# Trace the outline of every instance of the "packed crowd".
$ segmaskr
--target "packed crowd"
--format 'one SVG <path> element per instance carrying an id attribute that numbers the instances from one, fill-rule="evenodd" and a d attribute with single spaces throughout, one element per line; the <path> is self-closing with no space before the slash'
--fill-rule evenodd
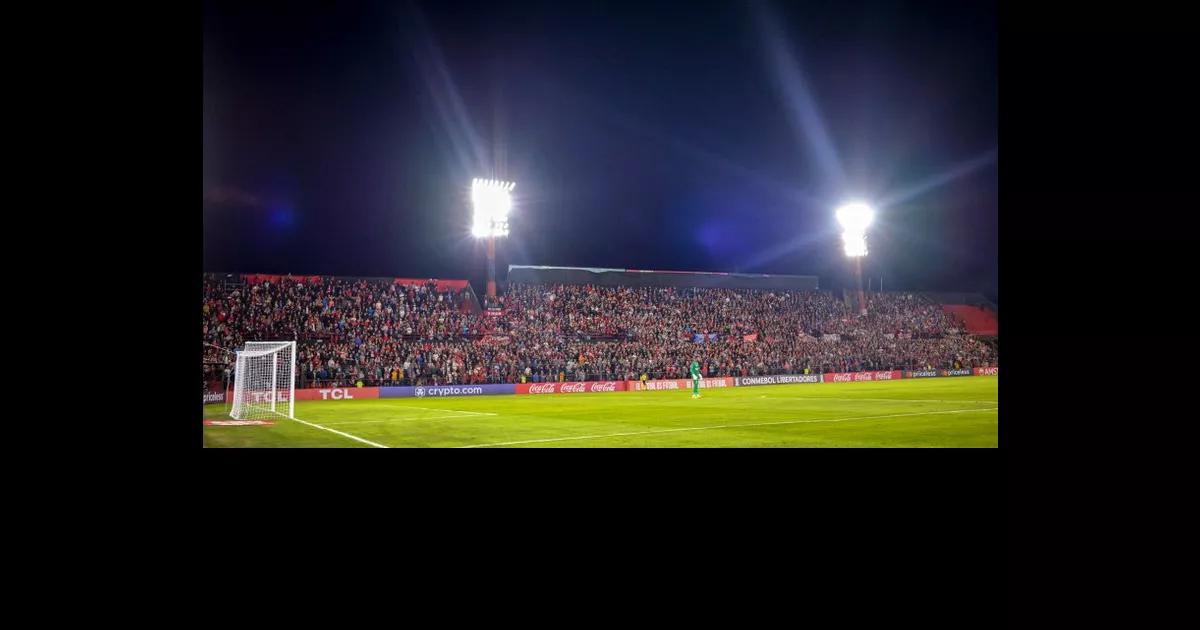
<path id="1" fill-rule="evenodd" d="M 961 333 L 940 307 L 907 293 L 869 294 L 868 314 L 860 317 L 831 293 L 814 291 L 772 291 L 705 288 L 603 287 L 584 285 L 511 285 L 495 304 L 504 310 L 499 318 L 473 313 L 463 292 L 439 292 L 433 282 L 418 286 L 332 279 L 310 284 L 289 279 L 228 287 L 212 277 L 205 284 L 203 307 L 206 381 L 227 371 L 232 355 L 223 349 L 236 349 L 248 340 L 298 340 L 298 386 L 380 385 L 636 379 L 644 373 L 650 378 L 684 378 L 691 360 L 698 359 L 707 376 L 983 366 L 996 364 L 994 347 Z"/>
<path id="2" fill-rule="evenodd" d="M 480 338 L 486 331 L 484 319 L 468 311 L 465 292 L 438 292 L 433 281 L 420 286 L 324 278 L 320 284 L 289 280 L 229 286 L 210 276 L 204 282 L 203 324 L 206 379 L 223 373 L 234 358 L 227 350 L 237 349 L 250 340 L 297 340 L 297 373 L 303 383 L 352 383 L 358 380 L 377 382 L 387 378 L 408 360 L 407 374 L 416 376 L 435 354 L 439 365 L 449 359 L 435 351 L 433 345 Z M 461 378 L 462 371 L 446 367 L 446 377 Z"/>

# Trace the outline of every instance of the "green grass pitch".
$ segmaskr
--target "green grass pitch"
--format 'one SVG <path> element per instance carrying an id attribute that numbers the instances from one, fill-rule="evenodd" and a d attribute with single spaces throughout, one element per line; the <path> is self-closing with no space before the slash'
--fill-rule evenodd
<path id="1" fill-rule="evenodd" d="M 798 384 L 702 390 L 701 399 L 691 399 L 690 390 L 546 395 L 374 399 L 370 400 L 296 402 L 295 417 L 387 447 L 997 447 L 997 377 L 960 377 L 853 383 Z M 204 447 L 373 447 L 348 437 L 279 417 L 273 426 L 204 426 Z M 205 418 L 226 419 L 224 404 L 205 406 Z"/>

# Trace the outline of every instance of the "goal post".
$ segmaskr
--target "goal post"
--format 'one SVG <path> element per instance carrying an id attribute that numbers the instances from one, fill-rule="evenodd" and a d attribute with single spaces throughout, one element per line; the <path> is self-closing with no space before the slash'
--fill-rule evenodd
<path id="1" fill-rule="evenodd" d="M 258 419 L 278 415 L 294 418 L 296 341 L 277 342 L 246 342 L 244 349 L 236 352 L 233 401 L 230 417 L 240 420 Z"/>

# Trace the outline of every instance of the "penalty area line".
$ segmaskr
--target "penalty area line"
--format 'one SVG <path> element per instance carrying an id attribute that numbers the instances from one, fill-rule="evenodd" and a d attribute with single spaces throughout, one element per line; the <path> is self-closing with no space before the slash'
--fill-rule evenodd
<path id="1" fill-rule="evenodd" d="M 387 446 L 373 442 L 360 437 L 331 428 L 292 417 L 287 419 L 292 420 L 311 427 L 337 434 L 359 442 L 361 442 L 377 448 L 389 448 Z"/>
<path id="2" fill-rule="evenodd" d="M 476 419 L 482 419 L 480 416 L 474 414 L 470 415 L 453 415 L 431 416 L 407 416 L 384 419 L 356 421 L 351 421 L 327 423 L 330 426 L 339 426 L 355 424 L 381 423 L 392 422 L 415 421 L 427 420 L 428 421 L 451 420 Z"/>
<path id="3" fill-rule="evenodd" d="M 461 446 L 455 448 L 472 448 L 580 440 L 677 432 L 702 431 L 720 429 L 793 424 L 806 423 L 837 422 L 915 416 L 963 413 L 977 411 L 996 411 L 998 407 L 990 408 L 977 408 L 954 410 L 868 416 L 827 419 L 793 420 L 770 422 L 689 427 L 635 432 L 627 432 L 608 434 L 537 439 Z"/>

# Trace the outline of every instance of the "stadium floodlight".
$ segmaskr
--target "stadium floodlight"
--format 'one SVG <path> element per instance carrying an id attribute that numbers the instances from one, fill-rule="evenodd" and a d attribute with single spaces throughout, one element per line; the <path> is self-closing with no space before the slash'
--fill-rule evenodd
<path id="1" fill-rule="evenodd" d="M 875 212 L 868 204 L 856 201 L 844 204 L 835 210 L 835 216 L 843 230 L 842 237 L 845 256 L 855 259 L 855 267 L 859 310 L 861 315 L 866 313 L 865 297 L 862 290 L 861 267 L 861 259 L 869 253 L 866 242 L 866 230 L 873 223 Z"/>
<path id="2" fill-rule="evenodd" d="M 494 298 L 496 293 L 495 288 L 495 238 L 508 236 L 508 219 L 512 206 L 511 193 L 516 183 L 489 179 L 475 178 L 472 183 L 471 197 L 474 211 L 471 233 L 475 238 L 488 238 L 488 278 L 487 295 Z"/>
<path id="3" fill-rule="evenodd" d="M 472 234 L 478 238 L 508 235 L 508 217 L 512 206 L 511 193 L 516 183 L 476 178 L 472 185 L 472 201 L 474 212 Z"/>
<path id="4" fill-rule="evenodd" d="M 874 210 L 867 204 L 860 202 L 852 202 L 841 206 L 836 211 L 835 215 L 839 223 L 845 231 L 849 232 L 864 233 L 867 227 L 872 224 L 874 217 Z"/>

